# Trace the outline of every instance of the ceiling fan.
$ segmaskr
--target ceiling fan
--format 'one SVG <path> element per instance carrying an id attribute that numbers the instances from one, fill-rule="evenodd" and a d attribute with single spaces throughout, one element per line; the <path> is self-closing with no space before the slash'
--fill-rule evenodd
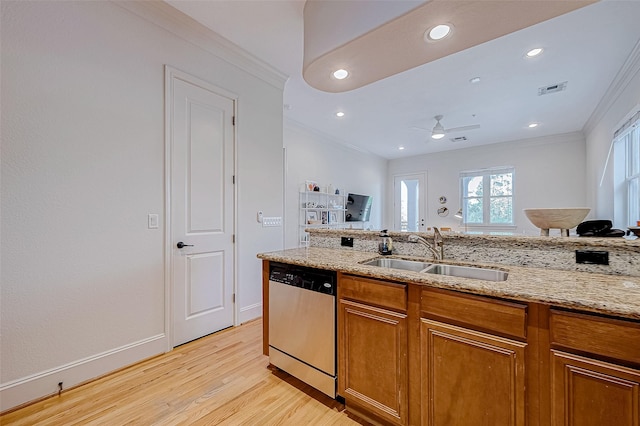
<path id="1" fill-rule="evenodd" d="M 475 129 L 480 128 L 479 124 L 474 125 L 464 126 L 447 129 L 444 128 L 440 121 L 444 117 L 441 115 L 436 115 L 435 117 L 436 123 L 431 132 L 431 137 L 434 139 L 442 139 L 445 135 L 449 133 Z M 417 127 L 412 127 L 415 129 L 424 130 L 428 131 L 428 129 Z"/>

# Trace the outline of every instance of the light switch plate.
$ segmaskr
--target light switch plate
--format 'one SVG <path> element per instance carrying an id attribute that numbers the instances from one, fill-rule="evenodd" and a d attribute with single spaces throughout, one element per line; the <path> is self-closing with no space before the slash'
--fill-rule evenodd
<path id="1" fill-rule="evenodd" d="M 148 217 L 148 229 L 157 229 L 159 226 L 159 218 L 158 214 L 149 214 Z"/>
<path id="2" fill-rule="evenodd" d="M 263 217 L 263 222 L 262 220 L 263 227 L 275 227 L 282 226 L 282 217 Z"/>

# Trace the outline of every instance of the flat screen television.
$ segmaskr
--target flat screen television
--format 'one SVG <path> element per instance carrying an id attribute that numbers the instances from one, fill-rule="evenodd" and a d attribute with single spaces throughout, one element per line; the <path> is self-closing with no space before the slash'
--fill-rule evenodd
<path id="1" fill-rule="evenodd" d="M 369 221 L 372 200 L 371 196 L 355 194 L 349 193 L 347 197 L 346 217 L 346 221 Z"/>

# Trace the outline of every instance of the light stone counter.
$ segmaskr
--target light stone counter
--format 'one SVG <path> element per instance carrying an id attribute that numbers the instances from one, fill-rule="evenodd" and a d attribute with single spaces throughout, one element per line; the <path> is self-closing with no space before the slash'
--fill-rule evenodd
<path id="1" fill-rule="evenodd" d="M 348 249 L 309 247 L 257 254 L 260 259 L 348 273 L 386 280 L 406 282 L 481 295 L 486 295 L 528 302 L 536 302 L 556 306 L 640 320 L 640 277 L 636 276 L 560 270 L 542 266 L 531 266 L 527 267 L 501 264 L 488 257 L 493 262 L 468 262 L 445 258 L 445 263 L 491 267 L 509 272 L 508 278 L 504 283 L 429 274 L 362 265 L 360 263 L 380 256 L 374 251 L 363 251 Z M 632 249 L 640 251 L 640 245 L 633 244 Z M 392 257 L 413 258 L 405 255 L 397 256 Z"/>
<path id="2" fill-rule="evenodd" d="M 442 233 L 445 242 L 444 247 L 445 259 L 469 262 L 483 262 L 488 261 L 493 263 L 514 266 L 526 266 L 557 269 L 578 272 L 589 272 L 640 277 L 640 239 L 628 240 L 621 238 L 555 237 L 485 235 L 472 235 L 456 233 Z M 332 248 L 346 250 L 355 250 L 376 253 L 379 240 L 379 231 L 370 231 L 343 229 L 307 229 L 311 237 L 311 247 Z M 424 247 L 407 241 L 409 233 L 389 232 L 394 244 L 394 254 L 413 256 L 429 256 Z M 577 264 L 575 250 L 598 251 L 607 251 L 609 256 L 609 265 Z M 341 237 L 353 238 L 353 248 L 341 247 Z M 433 233 L 417 233 L 428 240 L 433 239 Z"/>

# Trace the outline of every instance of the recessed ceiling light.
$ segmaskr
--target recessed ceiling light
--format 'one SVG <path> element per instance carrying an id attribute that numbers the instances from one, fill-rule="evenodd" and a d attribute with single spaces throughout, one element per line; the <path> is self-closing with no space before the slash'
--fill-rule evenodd
<path id="1" fill-rule="evenodd" d="M 425 41 L 435 41 L 440 40 L 446 37 L 451 33 L 452 29 L 452 25 L 448 24 L 440 24 L 433 27 L 426 31 L 424 37 Z"/>
<path id="2" fill-rule="evenodd" d="M 530 128 L 534 128 L 538 126 L 540 124 L 538 123 L 533 122 L 535 123 L 531 123 L 527 126 Z"/>
<path id="3" fill-rule="evenodd" d="M 474 77 L 469 80 L 469 82 L 473 84 L 478 83 L 479 83 L 481 79 L 479 78 L 481 77 Z"/>
<path id="4" fill-rule="evenodd" d="M 344 112 L 340 111 L 341 112 L 337 112 L 336 115 L 338 117 L 342 117 L 346 114 Z"/>
<path id="5" fill-rule="evenodd" d="M 399 146 L 398 150 L 399 148 L 399 150 L 403 150 L 406 148 L 403 146 Z"/>
<path id="6" fill-rule="evenodd" d="M 347 70 L 343 69 L 339 69 L 333 72 L 333 76 L 337 79 L 341 80 L 347 78 L 349 74 L 349 73 Z"/>
<path id="7" fill-rule="evenodd" d="M 530 58 L 540 55 L 543 51 L 543 48 L 536 48 L 532 49 L 526 53 L 526 56 Z"/>

